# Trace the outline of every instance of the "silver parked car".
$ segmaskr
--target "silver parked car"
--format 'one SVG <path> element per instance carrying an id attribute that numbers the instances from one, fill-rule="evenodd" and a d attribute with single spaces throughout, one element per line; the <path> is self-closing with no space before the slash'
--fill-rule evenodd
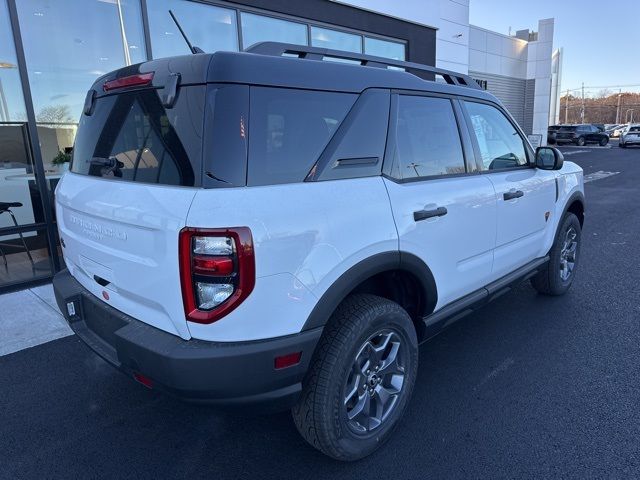
<path id="1" fill-rule="evenodd" d="M 640 124 L 633 124 L 625 127 L 620 136 L 619 145 L 622 148 L 626 148 L 627 146 L 640 144 Z"/>

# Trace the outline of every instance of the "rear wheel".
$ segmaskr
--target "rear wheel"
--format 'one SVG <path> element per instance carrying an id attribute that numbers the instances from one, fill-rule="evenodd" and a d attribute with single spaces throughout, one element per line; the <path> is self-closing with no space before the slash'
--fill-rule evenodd
<path id="1" fill-rule="evenodd" d="M 567 213 L 564 218 L 559 228 L 552 248 L 549 254 L 550 259 L 543 269 L 531 279 L 532 286 L 540 293 L 555 296 L 564 294 L 569 289 L 573 282 L 580 255 L 581 235 L 581 227 L 577 216 L 572 213 Z"/>
<path id="2" fill-rule="evenodd" d="M 586 142 L 584 137 L 579 137 L 576 142 L 577 145 L 580 146 L 584 146 Z"/>
<path id="3" fill-rule="evenodd" d="M 388 439 L 401 417 L 410 398 L 417 373 L 418 353 L 416 332 L 409 315 L 398 304 L 383 298 L 366 294 L 350 295 L 337 309 L 327 325 L 304 383 L 301 398 L 292 411 L 295 424 L 302 436 L 313 446 L 327 455 L 339 460 L 352 461 L 365 457 L 377 449 Z"/>
<path id="4" fill-rule="evenodd" d="M 599 145 L 602 146 L 606 146 L 608 144 L 609 140 L 608 138 L 604 137 L 600 140 Z"/>

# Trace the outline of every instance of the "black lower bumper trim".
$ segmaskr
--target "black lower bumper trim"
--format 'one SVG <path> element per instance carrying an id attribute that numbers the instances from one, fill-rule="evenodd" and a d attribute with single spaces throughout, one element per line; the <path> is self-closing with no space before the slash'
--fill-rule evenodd
<path id="1" fill-rule="evenodd" d="M 111 364 L 129 375 L 139 373 L 152 380 L 154 388 L 165 391 L 187 400 L 227 406 L 261 406 L 268 410 L 286 409 L 294 404 L 301 390 L 301 385 L 323 328 L 317 328 L 294 335 L 259 341 L 241 342 L 211 342 L 193 339 L 185 340 L 144 323 L 119 311 L 97 298 L 82 286 L 68 271 L 64 270 L 54 277 L 53 284 L 57 303 L 74 332 L 93 350 Z M 302 351 L 300 364 L 279 370 L 274 369 L 274 357 Z"/>

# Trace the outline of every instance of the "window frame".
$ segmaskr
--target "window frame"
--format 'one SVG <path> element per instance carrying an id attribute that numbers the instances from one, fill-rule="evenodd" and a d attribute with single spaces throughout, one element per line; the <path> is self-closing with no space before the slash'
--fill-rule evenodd
<path id="1" fill-rule="evenodd" d="M 500 105 L 494 102 L 477 98 L 463 96 L 459 96 L 457 99 L 465 121 L 467 131 L 472 143 L 475 159 L 479 174 L 488 174 L 513 171 L 536 168 L 535 161 L 535 153 L 523 131 L 506 110 Z M 495 108 L 503 115 L 516 131 L 523 142 L 525 153 L 527 157 L 527 164 L 515 167 L 496 169 L 491 170 L 485 169 L 479 145 L 472 126 L 472 121 L 468 111 L 464 103 L 466 102 L 484 104 Z"/>
<path id="2" fill-rule="evenodd" d="M 382 176 L 397 184 L 420 182 L 440 179 L 461 177 L 478 174 L 479 172 L 474 150 L 469 133 L 463 118 L 463 113 L 455 95 L 434 92 L 393 89 L 391 93 L 390 114 L 387 135 L 387 139 L 383 162 Z M 397 141 L 396 137 L 399 102 L 400 95 L 414 97 L 424 97 L 445 99 L 449 100 L 453 111 L 463 157 L 465 172 L 452 174 L 443 174 L 420 177 L 398 178 L 392 174 L 396 162 L 395 155 Z"/>

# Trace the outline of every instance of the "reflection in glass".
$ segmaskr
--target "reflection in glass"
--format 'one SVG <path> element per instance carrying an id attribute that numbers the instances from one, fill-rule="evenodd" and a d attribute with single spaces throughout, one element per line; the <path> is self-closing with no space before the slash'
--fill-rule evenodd
<path id="1" fill-rule="evenodd" d="M 181 0 L 147 0 L 153 58 L 158 58 L 189 54 L 189 50 L 187 45 L 169 14 L 169 8 L 175 14 L 191 43 L 206 52 L 211 53 L 219 50 L 226 51 L 238 51 L 238 45 L 236 15 L 234 10 L 227 9 L 199 3 Z"/>
<path id="2" fill-rule="evenodd" d="M 311 27 L 311 38 L 312 46 L 352 52 L 358 53 L 362 53 L 362 37 L 359 35 L 352 34 L 319 27 Z"/>
<path id="3" fill-rule="evenodd" d="M 146 53 L 139 0 L 68 0 L 61 2 L 50 0 L 20 0 L 17 5 L 36 118 L 39 123 L 55 124 L 76 122 L 79 118 L 87 90 L 98 76 L 126 65 L 146 61 Z"/>
<path id="4" fill-rule="evenodd" d="M 7 5 L 5 0 L 0 0 L 0 122 L 17 121 L 24 121 L 26 118 L 26 112 L 17 64 L 17 59 L 12 34 Z"/>
<path id="5" fill-rule="evenodd" d="M 7 284 L 44 277 L 51 275 L 51 266 L 47 240 L 46 229 L 23 233 L 22 238 L 17 234 L 0 235 L 0 288 Z M 4 217 L 10 217 L 9 212 L 3 209 L 0 202 L 0 220 Z"/>
<path id="6" fill-rule="evenodd" d="M 0 202 L 23 204 L 19 207 L 11 207 L 19 225 L 25 225 L 44 221 L 41 196 L 35 181 L 35 172 L 28 152 L 26 126 L 22 124 L 12 124 L 0 123 Z M 0 215 L 0 228 L 13 227 L 14 225 L 9 215 Z"/>
<path id="7" fill-rule="evenodd" d="M 257 43 L 267 41 L 274 41 L 302 45 L 307 45 L 307 26 L 302 24 L 269 17 L 242 12 L 241 15 L 241 23 L 243 42 L 243 47 L 245 50 Z"/>
<path id="8" fill-rule="evenodd" d="M 367 37 L 365 37 L 365 54 L 404 61 L 406 58 L 405 45 L 401 43 L 388 41 Z"/>

